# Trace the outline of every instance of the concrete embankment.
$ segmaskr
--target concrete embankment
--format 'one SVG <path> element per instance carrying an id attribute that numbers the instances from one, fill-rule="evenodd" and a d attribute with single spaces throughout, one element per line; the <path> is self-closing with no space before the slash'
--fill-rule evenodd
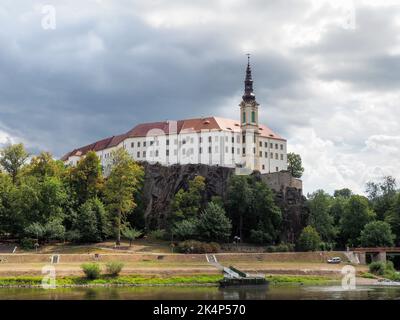
<path id="1" fill-rule="evenodd" d="M 219 270 L 208 263 L 205 254 L 175 254 L 105 253 L 97 254 L 90 253 L 86 254 L 58 254 L 58 263 L 54 264 L 58 275 L 68 276 L 73 275 L 82 275 L 80 264 L 90 262 L 97 262 L 103 265 L 111 261 L 119 261 L 124 263 L 123 274 L 163 275 L 162 276 L 176 275 L 219 274 Z M 343 264 L 331 265 L 326 263 L 327 259 L 336 256 L 341 257 L 345 264 L 347 260 L 343 252 L 319 252 L 299 253 L 220 253 L 215 255 L 220 263 L 227 266 L 234 265 L 246 272 L 260 272 L 268 274 L 313 275 L 339 276 Z M 54 254 L 27 253 L 25 254 L 0 254 L 0 276 L 40 275 L 43 266 L 51 264 Z M 357 266 L 357 272 L 365 271 L 363 266 Z"/>

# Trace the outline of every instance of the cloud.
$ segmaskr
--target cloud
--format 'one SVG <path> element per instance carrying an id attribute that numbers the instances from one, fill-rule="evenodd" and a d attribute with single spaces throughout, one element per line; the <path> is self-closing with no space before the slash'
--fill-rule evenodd
<path id="1" fill-rule="evenodd" d="M 43 18 L 41 1 L 7 0 L 0 3 L 0 37 L 0 141 L 24 141 L 32 153 L 47 150 L 59 156 L 74 148 L 111 135 L 122 133 L 141 122 L 209 115 L 238 118 L 238 104 L 242 96 L 245 61 L 244 53 L 251 52 L 256 93 L 262 121 L 288 139 L 290 151 L 301 152 L 305 167 L 304 184 L 306 193 L 321 187 L 331 192 L 338 187 L 350 187 L 359 192 L 363 192 L 365 181 L 390 173 L 400 179 L 400 172 L 395 159 L 399 154 L 400 116 L 399 101 L 400 13 L 397 1 L 378 2 L 370 0 L 340 1 L 322 0 L 298 0 L 266 1 L 262 0 L 148 1 L 121 0 L 117 1 L 47 1 L 45 5 L 52 5 L 56 8 L 57 30 L 43 30 L 40 23 Z"/>

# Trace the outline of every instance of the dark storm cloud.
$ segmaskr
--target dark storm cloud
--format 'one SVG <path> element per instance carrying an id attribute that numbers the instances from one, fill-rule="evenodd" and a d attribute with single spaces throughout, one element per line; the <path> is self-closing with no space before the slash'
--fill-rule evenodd
<path id="1" fill-rule="evenodd" d="M 135 16 L 119 13 L 99 19 L 91 18 L 70 21 L 62 7 L 58 12 L 58 25 L 56 31 L 46 31 L 40 28 L 40 15 L 36 14 L 22 25 L 15 25 L 15 34 L 1 34 L 0 43 L 3 49 L 0 53 L 0 121 L 18 136 L 26 139 L 33 148 L 49 149 L 58 156 L 70 149 L 110 135 L 122 133 L 140 122 L 218 114 L 215 109 L 223 100 L 241 91 L 245 65 L 245 55 L 236 48 L 234 39 L 223 36 L 223 31 L 213 32 L 212 26 L 188 31 L 184 29 L 171 31 L 153 28 Z M 254 62 L 257 66 L 257 83 L 261 91 L 261 85 L 273 89 L 286 85 L 297 78 L 295 70 L 285 58 L 270 54 L 256 57 Z M 12 33 L 13 28 L 9 24 L 8 28 Z"/>

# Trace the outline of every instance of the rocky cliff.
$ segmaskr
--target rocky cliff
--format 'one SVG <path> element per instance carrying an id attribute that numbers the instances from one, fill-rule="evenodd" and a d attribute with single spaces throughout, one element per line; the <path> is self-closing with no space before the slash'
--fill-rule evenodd
<path id="1" fill-rule="evenodd" d="M 234 169 L 230 168 L 197 164 L 181 165 L 175 165 L 167 167 L 156 164 L 152 164 L 144 163 L 145 172 L 144 189 L 144 214 L 147 228 L 164 228 L 170 212 L 170 205 L 173 198 L 177 191 L 182 188 L 187 189 L 189 181 L 198 175 L 205 177 L 206 184 L 205 201 L 209 201 L 214 196 L 220 196 L 225 200 L 229 178 L 234 173 Z M 298 236 L 302 229 L 305 225 L 308 214 L 302 190 L 294 187 L 285 182 L 278 187 L 276 184 L 269 186 L 274 190 L 276 197 L 276 202 L 282 211 L 284 223 L 284 232 L 281 238 L 286 241 L 294 241 Z M 255 173 L 258 179 L 262 179 L 265 183 L 269 184 L 269 179 L 258 173 Z M 288 173 L 284 173 L 286 178 Z"/>

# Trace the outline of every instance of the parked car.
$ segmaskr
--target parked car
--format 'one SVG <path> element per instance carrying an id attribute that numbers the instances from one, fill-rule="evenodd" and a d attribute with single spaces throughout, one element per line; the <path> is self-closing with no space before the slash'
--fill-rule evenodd
<path id="1" fill-rule="evenodd" d="M 333 264 L 337 264 L 341 263 L 341 258 L 339 257 L 334 257 L 332 258 L 327 260 L 328 263 Z"/>

